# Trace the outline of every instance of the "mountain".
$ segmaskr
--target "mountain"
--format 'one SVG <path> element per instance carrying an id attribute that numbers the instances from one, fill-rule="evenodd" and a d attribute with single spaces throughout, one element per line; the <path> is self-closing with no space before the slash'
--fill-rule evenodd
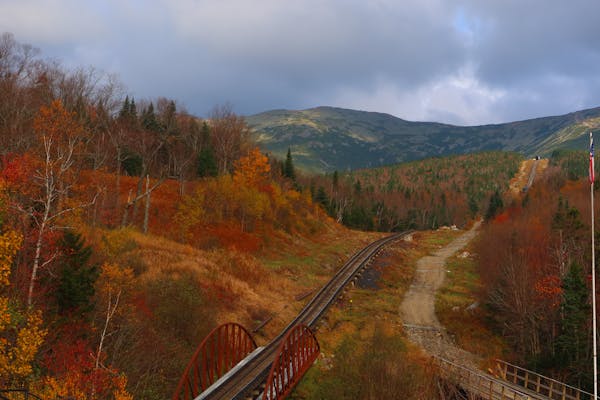
<path id="1" fill-rule="evenodd" d="M 527 156 L 536 155 L 546 155 L 559 148 L 570 148 L 587 149 L 587 132 L 600 128 L 600 107 L 557 116 L 546 117 L 508 123 L 466 127 L 432 122 L 411 122 L 383 113 L 359 111 L 332 107 L 318 107 L 305 110 L 274 110 L 246 117 L 247 122 L 251 128 L 259 145 L 279 158 L 284 159 L 288 148 L 292 150 L 295 165 L 303 170 L 313 172 L 327 172 L 380 166 L 430 157 L 490 150 L 517 151 Z"/>

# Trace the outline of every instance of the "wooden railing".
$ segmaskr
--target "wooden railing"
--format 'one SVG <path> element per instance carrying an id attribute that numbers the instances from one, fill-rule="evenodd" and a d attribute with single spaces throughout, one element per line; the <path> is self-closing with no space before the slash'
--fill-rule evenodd
<path id="1" fill-rule="evenodd" d="M 593 395 L 577 388 L 544 376 L 520 367 L 501 360 L 497 360 L 497 372 L 500 378 L 530 390 L 552 400 L 589 400 L 593 398 Z"/>
<path id="2" fill-rule="evenodd" d="M 433 360 L 439 365 L 442 376 L 458 385 L 468 392 L 487 400 L 530 400 L 529 396 L 503 381 L 467 368 L 444 359 L 437 357 Z"/>

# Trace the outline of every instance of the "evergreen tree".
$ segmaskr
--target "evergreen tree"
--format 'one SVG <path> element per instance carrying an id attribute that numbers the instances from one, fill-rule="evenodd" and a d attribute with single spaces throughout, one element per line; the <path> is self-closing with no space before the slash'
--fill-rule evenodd
<path id="1" fill-rule="evenodd" d="M 577 241 L 581 240 L 581 231 L 584 227 L 579 210 L 574 207 L 570 207 L 568 201 L 564 199 L 560 195 L 558 202 L 558 207 L 552 221 L 552 228 L 555 230 L 560 230 L 570 239 Z"/>
<path id="2" fill-rule="evenodd" d="M 468 204 L 471 215 L 473 217 L 476 215 L 479 210 L 479 206 L 478 206 L 477 202 L 473 196 L 470 196 L 468 200 Z"/>
<path id="3" fill-rule="evenodd" d="M 497 188 L 492 196 L 491 196 L 488 209 L 486 213 L 485 218 L 487 220 L 493 219 L 500 211 L 503 207 L 503 203 L 502 198 L 498 189 Z"/>
<path id="4" fill-rule="evenodd" d="M 129 149 L 125 148 L 123 152 L 123 157 L 121 162 L 121 166 L 127 175 L 132 176 L 138 176 L 142 173 L 143 165 L 143 161 L 142 157 L 138 154 L 131 151 Z"/>
<path id="5" fill-rule="evenodd" d="M 137 120 L 137 111 L 135 101 L 133 97 L 132 98 L 129 107 L 129 118 L 133 121 L 131 122 L 136 122 Z"/>
<path id="6" fill-rule="evenodd" d="M 569 270 L 562 283 L 563 295 L 563 299 L 561 305 L 561 311 L 563 318 L 561 324 L 561 332 L 556 341 L 556 349 L 557 363 L 562 366 L 566 366 L 571 373 L 571 383 L 585 384 L 585 368 L 582 368 L 582 364 L 587 365 L 588 345 L 588 335 L 587 320 L 589 313 L 590 306 L 588 303 L 588 291 L 581 266 L 576 263 L 572 263 Z"/>
<path id="7" fill-rule="evenodd" d="M 176 116 L 176 107 L 175 102 L 172 100 L 168 102 L 164 115 L 162 115 L 162 128 L 166 131 L 168 135 L 177 135 L 179 129 Z"/>
<path id="8" fill-rule="evenodd" d="M 333 174 L 332 181 L 333 190 L 336 191 L 337 191 L 339 184 L 339 174 L 337 170 L 335 170 Z"/>
<path id="9" fill-rule="evenodd" d="M 137 124 L 137 114 L 135 101 L 133 97 L 130 100 L 127 95 L 120 110 L 118 116 L 119 119 L 130 124 Z"/>
<path id="10" fill-rule="evenodd" d="M 329 199 L 324 188 L 321 186 L 319 186 L 316 193 L 315 200 L 316 202 L 320 204 L 326 209 L 328 209 L 329 205 Z"/>
<path id="11" fill-rule="evenodd" d="M 130 108 L 130 103 L 129 98 L 127 95 L 120 110 L 118 115 L 120 119 L 126 120 L 129 116 Z"/>
<path id="12" fill-rule="evenodd" d="M 201 147 L 203 148 L 211 146 L 210 128 L 209 127 L 205 120 L 202 124 L 201 137 Z"/>
<path id="13" fill-rule="evenodd" d="M 295 169 L 293 163 L 293 161 L 290 148 L 288 148 L 286 159 L 283 170 L 283 176 L 290 179 L 295 181 L 296 179 Z"/>
<path id="14" fill-rule="evenodd" d="M 215 177 L 218 173 L 218 169 L 216 159 L 212 147 L 208 146 L 203 148 L 200 152 L 198 156 L 198 167 L 197 172 L 199 177 Z"/>
<path id="15" fill-rule="evenodd" d="M 159 132 L 161 129 L 161 127 L 157 120 L 152 101 L 147 108 L 143 110 L 141 123 L 144 128 L 149 131 L 155 132 Z"/>
<path id="16" fill-rule="evenodd" d="M 90 258 L 92 254 L 92 250 L 90 246 L 85 245 L 84 239 L 78 234 L 72 231 L 66 231 L 61 239 L 59 244 L 61 249 L 59 280 L 56 295 L 59 313 L 64 314 L 73 311 L 77 311 L 83 313 L 90 311 L 93 306 L 91 300 L 94 294 L 94 285 L 99 273 L 97 265 L 90 263 Z"/>

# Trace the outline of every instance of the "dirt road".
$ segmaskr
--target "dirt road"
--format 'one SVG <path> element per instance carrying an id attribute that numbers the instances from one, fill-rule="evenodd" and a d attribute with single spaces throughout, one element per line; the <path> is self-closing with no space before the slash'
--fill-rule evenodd
<path id="1" fill-rule="evenodd" d="M 519 171 L 514 178 L 510 181 L 509 188 L 509 193 L 514 197 L 518 197 L 522 191 L 523 187 L 531 185 L 532 181 L 529 181 L 531 175 L 531 171 L 534 165 L 536 165 L 536 175 L 541 175 L 542 172 L 548 167 L 549 163 L 549 159 L 541 159 L 538 161 L 531 159 L 527 159 L 521 163 Z"/>
<path id="2" fill-rule="evenodd" d="M 457 347 L 445 333 L 435 314 L 434 302 L 436 290 L 442 285 L 446 271 L 445 266 L 446 259 L 464 247 L 475 236 L 481 222 L 477 222 L 474 226 L 445 247 L 441 248 L 432 255 L 424 257 L 417 262 L 416 276 L 400 307 L 400 312 L 405 329 L 410 340 L 420 345 L 428 354 L 441 356 L 451 361 L 477 368 L 477 357 Z"/>

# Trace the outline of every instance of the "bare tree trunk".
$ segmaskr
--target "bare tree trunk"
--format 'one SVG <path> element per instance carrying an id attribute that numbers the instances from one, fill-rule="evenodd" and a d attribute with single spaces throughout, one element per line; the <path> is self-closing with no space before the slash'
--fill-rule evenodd
<path id="1" fill-rule="evenodd" d="M 121 169 L 121 148 L 122 147 L 118 146 L 116 147 L 117 153 L 117 158 L 116 179 L 116 193 L 115 206 L 115 210 L 119 209 L 120 195 L 120 191 Z"/>
<path id="2" fill-rule="evenodd" d="M 129 208 L 131 206 L 131 202 L 132 190 L 131 188 L 128 195 L 127 203 L 126 203 L 122 218 L 121 225 L 122 228 L 126 226 L 127 224 Z"/>
<path id="3" fill-rule="evenodd" d="M 144 177 L 147 173 L 148 169 L 143 167 L 143 171 L 137 183 L 136 196 L 133 201 L 133 205 L 132 216 L 131 220 L 135 225 L 135 222 L 138 210 L 138 201 L 142 196 L 142 192 Z"/>
<path id="4" fill-rule="evenodd" d="M 131 199 L 131 189 L 129 193 L 128 200 L 125 206 L 122 222 L 122 228 L 127 224 L 129 208 L 133 205 L 137 204 L 137 203 L 141 198 L 148 197 L 148 202 L 149 200 L 149 194 L 161 185 L 165 178 L 161 178 L 154 186 L 148 188 L 146 192 L 142 193 Z M 147 205 L 149 208 L 149 203 Z"/>
<path id="5" fill-rule="evenodd" d="M 35 253 L 30 279 L 27 300 L 27 304 L 29 307 L 32 306 L 32 301 L 34 288 L 36 279 L 40 264 L 42 243 L 43 241 L 43 235 L 45 230 L 46 222 L 48 215 L 48 208 L 46 208 L 42 222 L 38 231 L 38 236 L 36 242 Z"/>
<path id="6" fill-rule="evenodd" d="M 117 309 L 122 291 L 121 290 L 117 293 L 114 305 L 112 303 L 112 296 L 109 288 L 108 304 L 107 307 L 107 311 L 104 325 L 103 330 L 100 337 L 100 341 L 98 347 L 95 359 L 94 374 L 95 375 L 100 367 L 100 361 L 103 348 L 104 341 L 108 334 L 107 334 L 109 323 Z M 92 388 L 91 399 L 95 398 L 95 382 L 92 382 Z"/>
<path id="7" fill-rule="evenodd" d="M 150 183 L 149 175 L 146 175 L 146 189 L 145 210 L 144 214 L 143 233 L 147 234 L 148 230 L 149 214 L 150 204 L 151 200 Z"/>

